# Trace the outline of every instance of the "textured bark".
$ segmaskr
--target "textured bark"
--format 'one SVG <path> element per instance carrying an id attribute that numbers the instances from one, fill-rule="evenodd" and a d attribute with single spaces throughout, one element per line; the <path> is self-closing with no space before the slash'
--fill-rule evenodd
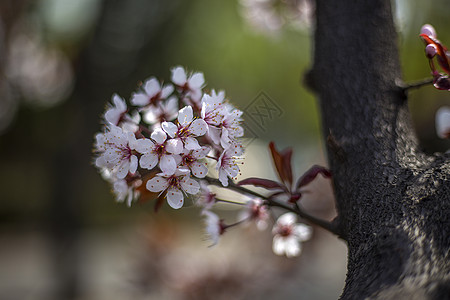
<path id="1" fill-rule="evenodd" d="M 448 299 L 450 294 L 450 154 L 437 154 L 430 156 L 421 152 L 411 121 L 405 94 L 399 86 L 401 75 L 396 36 L 391 10 L 391 3 L 387 0 L 356 1 L 348 0 L 317 0 L 314 60 L 313 68 L 308 77 L 308 82 L 318 95 L 322 118 L 323 133 L 327 140 L 328 160 L 333 173 L 338 217 L 334 221 L 348 243 L 348 271 L 342 299 Z"/>

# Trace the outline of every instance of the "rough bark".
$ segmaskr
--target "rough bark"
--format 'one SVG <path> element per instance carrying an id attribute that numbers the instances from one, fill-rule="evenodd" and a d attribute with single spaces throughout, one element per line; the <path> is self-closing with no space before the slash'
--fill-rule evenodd
<path id="1" fill-rule="evenodd" d="M 323 133 L 327 140 L 328 160 L 333 173 L 338 217 L 334 220 L 348 243 L 348 265 L 346 283 L 340 299 L 448 299 L 450 294 L 450 154 L 427 155 L 421 152 L 410 118 L 406 95 L 400 86 L 401 75 L 395 27 L 393 21 L 390 2 L 386 0 L 358 1 L 352 0 L 317 0 L 314 58 L 314 65 L 308 77 L 308 81 L 317 94 L 322 116 Z"/>

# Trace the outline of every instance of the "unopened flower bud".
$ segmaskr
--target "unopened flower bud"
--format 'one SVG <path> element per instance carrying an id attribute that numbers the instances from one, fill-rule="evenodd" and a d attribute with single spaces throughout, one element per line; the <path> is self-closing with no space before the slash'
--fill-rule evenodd
<path id="1" fill-rule="evenodd" d="M 437 51 L 437 47 L 433 44 L 428 44 L 425 49 L 426 55 L 429 59 L 431 59 L 436 55 Z"/>
<path id="2" fill-rule="evenodd" d="M 420 34 L 421 33 L 433 38 L 436 38 L 436 32 L 433 26 L 429 24 L 426 24 L 422 26 Z"/>

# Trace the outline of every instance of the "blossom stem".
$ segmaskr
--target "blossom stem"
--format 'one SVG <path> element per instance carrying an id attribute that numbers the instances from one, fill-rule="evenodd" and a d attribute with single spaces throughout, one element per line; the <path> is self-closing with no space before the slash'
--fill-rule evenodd
<path id="1" fill-rule="evenodd" d="M 245 203 L 232 201 L 230 200 L 228 200 L 216 198 L 216 202 L 220 202 L 232 204 L 241 205 L 245 205 Z"/>
<path id="2" fill-rule="evenodd" d="M 307 213 L 301 208 L 297 202 L 295 203 L 295 207 L 282 203 L 253 191 L 243 187 L 235 184 L 234 182 L 230 181 L 228 187 L 228 188 L 237 192 L 247 194 L 266 200 L 268 206 L 277 207 L 290 211 L 295 213 L 302 218 L 307 220 L 316 225 L 344 239 L 345 241 L 345 237 L 343 233 L 339 231 L 337 227 L 332 223 L 325 220 L 320 219 L 311 215 Z M 209 177 L 204 177 L 209 183 L 221 187 L 223 186 L 218 179 L 213 178 Z"/>
<path id="3" fill-rule="evenodd" d="M 245 218 L 245 219 L 239 221 L 231 224 L 225 225 L 225 228 L 223 229 L 227 229 L 232 227 L 237 226 L 249 220 L 249 218 Z"/>

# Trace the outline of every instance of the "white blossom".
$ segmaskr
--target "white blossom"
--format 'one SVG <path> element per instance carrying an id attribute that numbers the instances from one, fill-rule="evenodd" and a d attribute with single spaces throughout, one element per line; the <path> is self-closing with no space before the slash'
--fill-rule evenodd
<path id="1" fill-rule="evenodd" d="M 436 113 L 436 119 L 435 117 L 437 135 L 441 138 L 446 139 L 450 138 L 450 107 L 445 106 L 447 107 L 441 107 Z"/>
<path id="2" fill-rule="evenodd" d="M 111 125 L 106 133 L 97 135 L 97 145 L 96 143 L 97 151 L 101 153 L 96 160 L 96 166 L 100 168 L 108 168 L 117 178 L 122 179 L 129 173 L 135 173 L 138 166 L 138 159 L 135 153 L 137 141 L 133 132 L 125 132 L 119 127 Z"/>
<path id="3" fill-rule="evenodd" d="M 198 72 L 188 76 L 184 68 L 179 66 L 172 69 L 172 74 L 171 78 L 173 83 L 183 92 L 195 102 L 186 104 L 195 104 L 201 100 L 202 94 L 202 89 L 205 82 L 203 73 Z"/>
<path id="4" fill-rule="evenodd" d="M 205 162 L 199 161 L 202 159 L 211 151 L 210 147 L 203 146 L 199 149 L 195 150 L 189 150 L 185 149 L 181 155 L 181 166 L 184 166 L 190 169 L 192 174 L 193 175 L 198 178 L 205 178 L 208 172 L 208 169 Z"/>
<path id="5" fill-rule="evenodd" d="M 125 102 L 119 95 L 115 94 L 112 97 L 112 101 L 113 103 L 105 113 L 105 120 L 110 123 L 116 126 L 118 126 L 120 121 L 122 117 L 127 111 L 127 106 Z"/>
<path id="6" fill-rule="evenodd" d="M 216 194 L 212 193 L 209 187 L 204 181 L 200 181 L 200 193 L 197 199 L 196 204 L 198 206 L 203 207 L 204 210 L 210 210 L 216 202 L 216 197 L 215 199 Z"/>
<path id="7" fill-rule="evenodd" d="M 178 117 L 178 126 L 171 122 L 164 122 L 160 125 L 168 135 L 172 138 L 179 148 L 179 145 L 184 145 L 184 148 L 191 150 L 196 150 L 201 148 L 201 147 L 196 139 L 196 137 L 204 135 L 207 131 L 207 125 L 204 120 L 200 119 L 194 119 L 192 106 L 186 106 L 179 110 Z"/>
<path id="8" fill-rule="evenodd" d="M 182 145 L 173 143 L 173 140 L 167 140 L 167 134 L 160 128 L 156 128 L 151 135 L 151 139 L 139 139 L 137 146 L 137 151 L 143 154 L 141 157 L 139 162 L 141 167 L 145 169 L 153 169 L 159 162 L 159 167 L 164 174 L 174 174 L 177 167 L 177 159 L 176 155 L 181 153 L 183 150 Z"/>
<path id="9" fill-rule="evenodd" d="M 104 118 L 108 127 L 111 124 L 115 126 L 121 127 L 125 132 L 136 132 L 138 128 L 138 125 L 140 121 L 140 116 L 138 112 L 134 112 L 132 116 L 127 114 L 128 108 L 125 100 L 115 93 L 112 97 L 112 104 L 109 105 L 104 115 Z"/>
<path id="10" fill-rule="evenodd" d="M 190 178 L 189 174 L 189 170 L 183 169 L 178 168 L 173 175 L 168 174 L 160 173 L 151 179 L 147 181 L 146 187 L 149 191 L 154 192 L 163 192 L 167 191 L 166 195 L 168 204 L 174 209 L 178 209 L 182 207 L 184 202 L 184 193 L 186 193 L 194 195 L 198 193 L 200 188 L 198 182 Z"/>
<path id="11" fill-rule="evenodd" d="M 207 232 L 208 238 L 214 243 L 210 246 L 213 246 L 217 244 L 221 235 L 224 233 L 225 227 L 219 218 L 219 216 L 212 212 L 207 210 L 203 210 L 201 215 L 205 216 L 206 234 Z"/>
<path id="12" fill-rule="evenodd" d="M 255 221 L 258 229 L 261 230 L 265 230 L 268 225 L 268 221 L 270 217 L 268 208 L 260 198 L 253 198 L 247 202 L 245 210 L 241 212 L 238 219 L 240 220 L 251 220 Z"/>
<path id="13" fill-rule="evenodd" d="M 151 104 L 155 104 L 159 101 L 168 97 L 172 93 L 174 89 L 171 84 L 167 84 L 162 86 L 156 78 L 152 77 L 145 81 L 143 85 L 143 91 L 141 92 L 133 93 L 130 101 L 133 105 L 143 107 L 147 106 Z"/>
<path id="14" fill-rule="evenodd" d="M 291 257 L 300 255 L 302 249 L 301 246 L 301 242 L 305 241 L 310 239 L 312 234 L 312 228 L 304 224 L 296 223 L 297 219 L 297 215 L 291 212 L 286 213 L 279 217 L 276 223 L 273 228 L 272 232 L 274 235 L 272 248 L 275 254 L 280 255 L 286 255 L 287 257 Z"/>
<path id="15" fill-rule="evenodd" d="M 227 149 L 223 151 L 218 160 L 216 167 L 218 171 L 219 175 L 219 179 L 223 186 L 228 186 L 228 177 L 235 178 L 239 173 L 239 167 L 236 161 L 236 156 L 243 154 L 242 146 L 238 144 L 231 144 Z"/>
<path id="16" fill-rule="evenodd" d="M 116 201 L 120 202 L 124 202 L 126 198 L 126 200 L 127 206 L 130 207 L 133 200 L 137 198 L 139 196 L 139 192 L 135 191 L 133 187 L 128 185 L 127 181 L 123 179 L 119 179 L 113 183 L 113 189 L 114 193 L 116 196 Z"/>
<path id="17" fill-rule="evenodd" d="M 174 120 L 177 116 L 178 112 L 178 99 L 175 97 L 171 97 L 164 102 L 160 102 L 154 105 L 150 105 L 147 109 L 143 110 L 143 120 L 149 124 L 159 124 L 165 121 L 170 121 Z"/>

